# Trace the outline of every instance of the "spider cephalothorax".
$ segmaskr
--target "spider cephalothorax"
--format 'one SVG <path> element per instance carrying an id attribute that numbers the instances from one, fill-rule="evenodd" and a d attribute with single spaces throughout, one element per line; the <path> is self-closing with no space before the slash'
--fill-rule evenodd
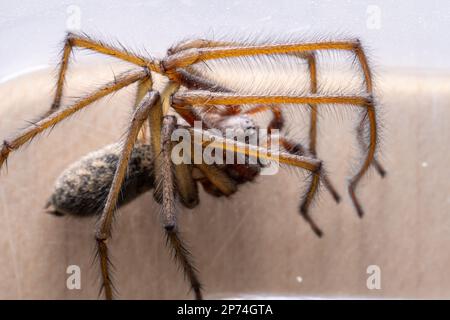
<path id="1" fill-rule="evenodd" d="M 265 166 L 259 160 L 275 161 L 310 172 L 305 193 L 301 196 L 299 211 L 317 235 L 323 234 L 308 214 L 321 181 L 338 203 L 340 198 L 325 174 L 316 151 L 318 112 L 322 105 L 348 105 L 359 107 L 361 115 L 356 134 L 364 156 L 356 174 L 350 179 L 348 190 L 358 214 L 363 216 L 363 210 L 355 194 L 356 186 L 373 163 L 380 174 L 384 176 L 384 170 L 375 158 L 377 143 L 377 121 L 371 74 L 364 52 L 358 40 L 273 43 L 245 43 L 226 41 L 195 40 L 182 42 L 168 50 L 168 55 L 160 60 L 136 54 L 90 38 L 84 35 L 68 34 L 64 45 L 54 101 L 47 114 L 11 139 L 4 141 L 0 154 L 0 167 L 12 152 L 37 135 L 105 96 L 136 83 L 137 92 L 134 104 L 135 110 L 123 143 L 111 145 L 86 156 L 70 167 L 58 178 L 55 189 L 48 203 L 56 214 L 99 215 L 98 227 L 95 234 L 105 296 L 109 299 L 113 297 L 107 242 L 111 235 L 111 227 L 115 210 L 120 205 L 153 188 L 155 198 L 162 206 L 161 221 L 166 233 L 168 242 L 189 280 L 197 298 L 201 298 L 201 288 L 197 273 L 190 260 L 190 256 L 179 236 L 177 223 L 176 200 L 189 209 L 198 205 L 198 184 L 213 196 L 228 196 L 236 192 L 240 184 L 253 180 Z M 272 92 L 261 94 L 234 90 L 198 71 L 194 66 L 213 60 L 260 56 L 292 58 L 307 62 L 310 91 L 305 94 Z M 110 83 L 81 98 L 72 105 L 60 108 L 69 60 L 73 48 L 83 48 L 120 59 L 135 65 L 138 69 L 121 74 Z M 365 84 L 365 93 L 359 95 L 321 94 L 318 89 L 316 52 L 329 50 L 347 51 L 351 53 L 359 64 Z M 268 113 L 272 116 L 266 128 L 269 135 L 283 128 L 286 116 L 283 110 L 287 104 L 302 108 L 308 108 L 310 116 L 309 131 L 309 145 L 305 147 L 289 138 L 281 130 L 277 138 L 282 149 L 275 151 L 269 148 L 271 141 L 264 143 L 239 142 L 227 137 L 226 130 L 240 130 L 252 138 L 260 128 L 253 118 L 255 114 Z M 172 157 L 174 148 L 173 133 L 179 129 L 185 130 L 189 137 L 209 129 L 218 131 L 217 140 L 199 142 L 193 139 L 192 146 L 205 150 L 213 145 L 216 149 L 214 155 L 229 153 L 249 159 L 260 159 L 255 163 L 215 163 L 192 161 L 194 155 L 182 152 L 188 161 L 176 163 Z M 163 88 L 157 92 L 154 88 L 152 76 L 156 72 L 168 79 Z"/>

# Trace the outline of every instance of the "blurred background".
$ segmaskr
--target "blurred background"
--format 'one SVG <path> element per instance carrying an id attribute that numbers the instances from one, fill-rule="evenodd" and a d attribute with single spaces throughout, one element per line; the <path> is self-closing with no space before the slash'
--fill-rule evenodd
<path id="1" fill-rule="evenodd" d="M 230 200 L 214 199 L 203 193 L 200 207 L 183 215 L 181 221 L 200 270 L 207 298 L 270 296 L 297 298 L 371 297 L 380 298 L 450 298 L 450 177 L 448 166 L 450 159 L 450 45 L 446 35 L 450 27 L 450 1 L 288 1 L 214 1 L 208 0 L 150 1 L 12 1 L 0 0 L 0 139 L 6 138 L 50 106 L 55 80 L 55 69 L 66 31 L 82 32 L 104 40 L 117 40 L 133 50 L 146 50 L 155 56 L 163 56 L 168 47 L 184 38 L 261 35 L 305 35 L 309 37 L 359 37 L 366 48 L 376 76 L 376 93 L 383 115 L 383 133 L 380 158 L 389 172 L 385 180 L 372 173 L 359 190 L 367 213 L 362 220 L 357 218 L 346 193 L 349 154 L 354 144 L 354 118 L 322 117 L 321 122 L 319 152 L 325 160 L 331 176 L 344 199 L 337 207 L 324 191 L 313 214 L 326 233 L 323 239 L 317 239 L 297 213 L 299 180 L 284 172 L 248 186 Z M 12 299 L 35 298 L 77 299 L 98 297 L 97 265 L 92 265 L 94 219 L 57 218 L 43 213 L 43 207 L 57 177 L 65 167 L 86 153 L 118 139 L 126 126 L 133 87 L 64 123 L 28 147 L 11 156 L 8 173 L 2 169 L 0 180 L 0 298 Z M 186 283 L 167 253 L 157 215 L 158 208 L 148 193 L 121 210 L 111 247 L 116 268 L 116 280 L 120 298 L 190 298 Z M 77 96 L 110 79 L 112 59 L 78 52 L 69 74 L 67 96 Z M 81 266 L 81 289 L 69 290 L 66 284 L 70 265 Z M 114 68 L 120 70 L 125 66 L 114 63 Z"/>
<path id="2" fill-rule="evenodd" d="M 290 0 L 270 1 L 249 1 L 231 0 L 226 2 L 201 0 L 159 1 L 130 1 L 125 5 L 119 0 L 103 1 L 53 1 L 49 0 L 38 3 L 30 0 L 17 2 L 2 0 L 0 15 L 0 37 L 2 41 L 0 78 L 31 68 L 54 64 L 66 30 L 80 31 L 106 39 L 119 40 L 125 45 L 134 48 L 145 48 L 153 54 L 163 54 L 169 46 L 187 37 L 210 36 L 228 34 L 247 35 L 265 33 L 269 34 L 344 35 L 359 36 L 370 49 L 371 57 L 377 65 L 393 67 L 414 68 L 438 71 L 450 68 L 450 46 L 446 39 L 446 32 L 450 27 L 450 2 L 440 0 L 420 1 L 395 0 L 373 1 L 294 1 Z"/>

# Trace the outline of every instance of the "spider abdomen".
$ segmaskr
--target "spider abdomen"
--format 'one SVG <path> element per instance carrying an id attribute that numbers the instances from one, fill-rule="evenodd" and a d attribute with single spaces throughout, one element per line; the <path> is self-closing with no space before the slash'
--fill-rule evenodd
<path id="1" fill-rule="evenodd" d="M 62 215 L 66 214 L 80 216 L 89 216 L 101 213 L 105 203 L 115 172 L 120 153 L 120 144 L 111 144 L 101 149 L 88 154 L 70 166 L 57 178 L 53 192 L 48 201 L 47 207 L 51 207 L 51 213 L 58 215 Z M 129 162 L 128 173 L 123 183 L 121 191 L 118 199 L 118 207 L 131 201 L 146 191 L 150 190 L 154 186 L 153 163 L 153 158 L 150 145 L 146 144 L 136 144 L 134 148 Z"/>
<path id="2" fill-rule="evenodd" d="M 100 214 L 104 207 L 113 179 L 120 153 L 120 144 L 111 144 L 96 151 L 89 153 L 65 169 L 56 180 L 53 191 L 46 205 L 50 213 L 57 215 L 70 215 L 82 217 Z M 128 172 L 122 186 L 117 205 L 119 207 L 135 199 L 144 192 L 154 188 L 153 153 L 149 144 L 137 143 L 134 147 L 129 161 Z M 219 170 L 236 186 L 253 180 L 259 173 L 260 165 L 235 164 L 233 165 L 223 165 Z M 216 189 L 206 177 L 197 170 L 194 176 L 195 183 L 201 182 L 206 192 L 217 196 L 228 195 Z M 196 207 L 197 203 L 190 205 L 183 202 L 184 206 L 188 208 Z"/>

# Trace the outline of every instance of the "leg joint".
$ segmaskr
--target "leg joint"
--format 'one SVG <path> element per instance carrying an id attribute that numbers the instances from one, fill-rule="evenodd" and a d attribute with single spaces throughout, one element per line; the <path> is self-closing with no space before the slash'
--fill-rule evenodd
<path id="1" fill-rule="evenodd" d="M 159 99 L 159 94 L 157 91 L 151 90 L 148 94 L 148 98 L 143 101 L 135 111 L 135 112 L 133 116 L 133 122 L 140 122 L 144 121 L 148 118 L 150 110 L 152 107 L 154 103 L 153 102 L 157 99 Z"/>
<path id="2" fill-rule="evenodd" d="M 67 45 L 71 47 L 74 45 L 75 40 L 77 36 L 73 33 L 72 32 L 68 32 L 66 36 L 65 42 L 66 44 Z"/>
<path id="3" fill-rule="evenodd" d="M 3 146 L 0 153 L 1 156 L 7 156 L 13 149 L 12 145 L 6 140 L 3 141 Z"/>
<path id="4" fill-rule="evenodd" d="M 372 94 L 371 94 L 367 97 L 367 101 L 366 105 L 369 111 L 374 111 L 375 105 L 375 100 Z"/>
<path id="5" fill-rule="evenodd" d="M 354 49 L 355 52 L 359 52 L 363 50 L 362 47 L 361 42 L 362 41 L 358 38 L 354 40 L 354 45 L 353 43 Z"/>
<path id="6" fill-rule="evenodd" d="M 323 162 L 320 160 L 318 160 L 318 162 L 316 166 L 316 167 L 313 172 L 314 174 L 318 174 L 320 175 L 322 170 Z"/>
<path id="7" fill-rule="evenodd" d="M 108 232 L 102 231 L 102 230 L 100 227 L 95 233 L 95 240 L 96 238 L 97 242 L 101 242 L 105 243 L 106 241 L 109 237 L 110 236 Z"/>

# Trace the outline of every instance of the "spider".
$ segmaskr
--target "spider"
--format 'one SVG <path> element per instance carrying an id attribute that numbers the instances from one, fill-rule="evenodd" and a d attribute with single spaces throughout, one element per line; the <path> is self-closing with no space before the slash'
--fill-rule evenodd
<path id="1" fill-rule="evenodd" d="M 310 172 L 306 190 L 301 197 L 299 211 L 315 233 L 321 237 L 322 232 L 309 215 L 309 208 L 322 182 L 337 203 L 341 198 L 326 175 L 316 150 L 317 138 L 318 110 L 323 105 L 350 105 L 360 107 L 361 117 L 356 132 L 364 156 L 356 174 L 349 180 L 348 192 L 359 216 L 363 216 L 363 209 L 355 193 L 356 187 L 372 164 L 382 177 L 386 172 L 375 157 L 377 146 L 377 121 L 371 72 L 363 49 L 359 40 L 277 43 L 272 42 L 256 43 L 226 41 L 188 40 L 171 47 L 164 58 L 157 59 L 134 53 L 122 46 L 114 46 L 82 34 L 68 33 L 65 39 L 54 98 L 49 111 L 37 121 L 10 139 L 4 141 L 0 153 L 0 168 L 6 162 L 9 155 L 39 134 L 100 99 L 133 84 L 137 84 L 134 111 L 123 143 L 108 146 L 85 157 L 68 168 L 58 179 L 47 206 L 53 206 L 55 214 L 99 215 L 95 234 L 95 238 L 105 299 L 112 299 L 114 294 L 110 273 L 111 269 L 107 241 L 110 237 L 115 211 L 119 206 L 153 187 L 155 199 L 161 204 L 161 219 L 168 245 L 173 249 L 174 258 L 181 266 L 197 299 L 202 299 L 201 285 L 190 254 L 180 236 L 177 220 L 177 201 L 187 208 L 194 208 L 199 203 L 198 184 L 202 185 L 206 192 L 215 196 L 229 196 L 236 192 L 239 185 L 253 180 L 260 172 L 261 164 L 174 164 L 170 157 L 173 147 L 171 137 L 176 128 L 187 128 L 192 135 L 195 121 L 202 121 L 202 130 L 229 127 L 251 129 L 256 127 L 252 117 L 257 114 L 269 113 L 272 118 L 267 128 L 269 132 L 283 129 L 286 118 L 282 108 L 288 103 L 309 110 L 309 144 L 307 148 L 283 135 L 278 138 L 283 150 L 275 153 L 262 146 L 243 145 L 224 137 L 225 144 L 216 144 L 222 151 L 248 157 L 260 154 L 271 160 Z M 199 72 L 194 66 L 211 60 L 230 59 L 245 57 L 256 58 L 261 56 L 274 57 L 287 56 L 307 62 L 310 94 L 252 94 L 238 93 Z M 86 95 L 67 107 L 60 108 L 70 57 L 74 48 L 85 49 L 125 61 L 139 67 L 121 74 L 111 82 Z M 337 51 L 351 51 L 363 74 L 366 92 L 361 95 L 324 95 L 318 93 L 316 52 Z M 163 89 L 159 91 L 154 90 L 152 73 L 160 74 L 167 80 Z"/>

